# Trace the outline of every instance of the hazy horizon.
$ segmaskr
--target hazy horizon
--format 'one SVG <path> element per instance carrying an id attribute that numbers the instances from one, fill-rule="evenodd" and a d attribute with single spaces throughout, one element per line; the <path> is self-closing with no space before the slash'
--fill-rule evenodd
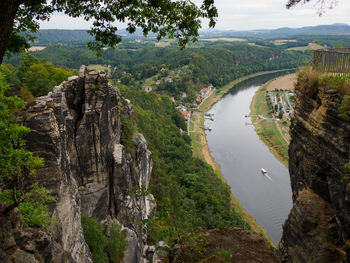
<path id="1" fill-rule="evenodd" d="M 243 30 L 245 29 L 240 30 L 234 29 L 219 29 L 215 27 L 216 28 L 201 28 L 200 31 L 207 30 L 211 30 L 216 31 L 214 30 L 221 31 L 250 31 L 269 30 L 274 30 L 283 28 L 298 29 L 306 27 L 323 26 L 328 26 L 338 24 L 343 24 L 349 26 L 350 26 L 350 24 L 344 23 L 334 23 L 330 24 L 326 24 L 312 25 L 308 25 L 297 27 L 285 27 L 267 28 L 258 28 Z M 89 28 L 76 28 L 72 29 L 68 28 L 41 28 L 39 29 L 46 30 L 89 30 Z M 123 30 L 127 27 L 122 27 L 118 29 L 121 30 Z"/>
<path id="2" fill-rule="evenodd" d="M 219 12 L 219 17 L 215 29 L 220 30 L 245 30 L 274 29 L 283 27 L 298 28 L 308 26 L 327 25 L 337 23 L 343 23 L 350 24 L 350 2 L 344 0 L 339 2 L 337 6 L 333 9 L 327 9 L 325 14 L 318 16 L 317 12 L 318 8 L 316 0 L 305 4 L 299 5 L 292 9 L 288 10 L 285 6 L 287 0 L 252 0 L 248 1 L 230 0 L 216 0 L 215 4 Z M 50 21 L 40 22 L 40 29 L 89 29 L 92 23 L 91 21 L 86 21 L 82 18 L 72 18 L 60 13 L 56 13 L 51 16 Z M 127 24 L 119 23 L 115 23 L 120 29 L 125 28 Z M 204 19 L 202 29 L 208 29 L 207 23 Z M 199 0 L 192 1 L 198 5 L 203 1 Z"/>

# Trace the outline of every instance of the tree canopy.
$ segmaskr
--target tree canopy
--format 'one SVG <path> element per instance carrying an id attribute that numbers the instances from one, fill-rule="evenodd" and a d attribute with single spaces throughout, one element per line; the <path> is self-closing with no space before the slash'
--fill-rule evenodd
<path id="1" fill-rule="evenodd" d="M 55 68 L 51 62 L 39 62 L 41 63 L 34 64 L 29 67 L 25 73 L 23 77 L 22 84 L 24 86 L 36 97 L 45 95 L 52 90 L 55 85 L 58 85 L 64 81 L 73 74 L 70 71 L 62 68 Z"/>
<path id="2" fill-rule="evenodd" d="M 8 77 L 11 73 L 8 67 L 0 64 L 0 188 L 0 201 L 6 201 L 8 205 L 5 210 L 5 214 L 14 208 L 18 207 L 23 217 L 25 226 L 49 226 L 53 222 L 47 208 L 46 203 L 51 202 L 54 200 L 49 191 L 33 182 L 36 174 L 36 169 L 43 166 L 43 160 L 25 149 L 25 142 L 24 137 L 30 130 L 28 128 L 18 124 L 15 115 L 22 106 L 26 103 L 18 97 L 9 95 L 10 88 L 7 82 Z M 28 182 L 32 182 L 29 187 Z"/>
<path id="3" fill-rule="evenodd" d="M 208 18 L 210 27 L 214 27 L 218 13 L 213 0 L 203 0 L 202 5 L 199 7 L 189 0 L 80 0 L 76 1 L 64 0 L 2 0 L 0 3 L 0 62 L 1 62 L 6 50 L 14 53 L 29 47 L 25 38 L 18 33 L 25 32 L 31 40 L 31 33 L 39 31 L 39 21 L 50 20 L 50 15 L 54 12 L 61 12 L 71 17 L 82 17 L 87 21 L 92 21 L 92 26 L 88 32 L 95 37 L 95 40 L 88 43 L 88 47 L 98 51 L 105 46 L 114 46 L 121 41 L 121 36 L 117 34 L 118 29 L 115 25 L 115 22 L 123 22 L 127 25 L 126 30 L 130 33 L 135 32 L 136 28 L 141 28 L 146 36 L 149 32 L 158 33 L 157 38 L 160 39 L 167 36 L 171 38 L 177 38 L 181 48 L 189 41 L 195 41 L 201 24 L 200 18 Z"/>
<path id="4" fill-rule="evenodd" d="M 321 15 L 324 13 L 326 8 L 327 8 L 331 9 L 335 7 L 335 6 L 338 2 L 338 0 L 317 0 L 316 3 L 319 7 L 319 8 L 318 12 L 320 16 Z M 312 1 L 313 0 L 289 0 L 286 6 L 288 9 L 300 3 L 304 3 Z"/>

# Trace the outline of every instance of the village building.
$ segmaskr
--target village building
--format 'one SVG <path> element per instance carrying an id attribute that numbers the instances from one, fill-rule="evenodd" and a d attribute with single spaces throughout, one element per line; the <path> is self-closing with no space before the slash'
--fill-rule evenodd
<path id="1" fill-rule="evenodd" d="M 148 92 L 152 91 L 152 87 L 150 86 L 146 86 L 145 89 L 146 92 Z"/>
<path id="2" fill-rule="evenodd" d="M 184 117 L 187 122 L 188 118 L 188 112 L 185 106 L 184 105 L 180 105 L 175 108 L 180 111 L 180 112 Z"/>
<path id="3" fill-rule="evenodd" d="M 184 117 L 187 122 L 188 119 L 188 114 L 187 110 L 183 110 L 181 111 L 180 111 Z"/>
<path id="4" fill-rule="evenodd" d="M 184 105 L 180 105 L 175 108 L 180 111 L 186 110 L 186 107 Z"/>
<path id="5" fill-rule="evenodd" d="M 166 79 L 165 77 L 165 82 L 167 82 L 172 83 L 173 81 L 171 77 L 167 77 Z"/>
<path id="6" fill-rule="evenodd" d="M 209 94 L 211 90 L 211 86 L 209 86 L 206 88 L 201 89 L 201 91 L 200 92 L 203 97 L 205 97 Z"/>
<path id="7" fill-rule="evenodd" d="M 202 95 L 198 94 L 196 98 L 197 105 L 198 104 L 200 104 L 203 98 Z"/>

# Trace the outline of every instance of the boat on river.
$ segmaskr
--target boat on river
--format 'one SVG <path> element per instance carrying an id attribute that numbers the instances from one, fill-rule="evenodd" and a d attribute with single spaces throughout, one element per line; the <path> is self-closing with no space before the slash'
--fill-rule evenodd
<path id="1" fill-rule="evenodd" d="M 261 168 L 261 170 L 262 174 L 270 180 L 272 181 L 272 178 L 268 175 L 267 171 L 263 168 Z"/>
<path id="2" fill-rule="evenodd" d="M 211 131 L 213 129 L 210 127 L 205 126 L 201 126 L 199 127 L 205 130 Z"/>

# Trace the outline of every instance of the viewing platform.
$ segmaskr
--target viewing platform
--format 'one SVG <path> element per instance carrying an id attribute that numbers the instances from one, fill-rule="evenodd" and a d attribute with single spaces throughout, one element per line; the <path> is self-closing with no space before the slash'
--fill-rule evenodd
<path id="1" fill-rule="evenodd" d="M 350 73 L 350 48 L 326 48 L 322 49 L 314 50 L 313 57 L 313 61 L 312 65 L 314 70 L 322 72 L 325 72 L 337 74 L 346 74 Z"/>

